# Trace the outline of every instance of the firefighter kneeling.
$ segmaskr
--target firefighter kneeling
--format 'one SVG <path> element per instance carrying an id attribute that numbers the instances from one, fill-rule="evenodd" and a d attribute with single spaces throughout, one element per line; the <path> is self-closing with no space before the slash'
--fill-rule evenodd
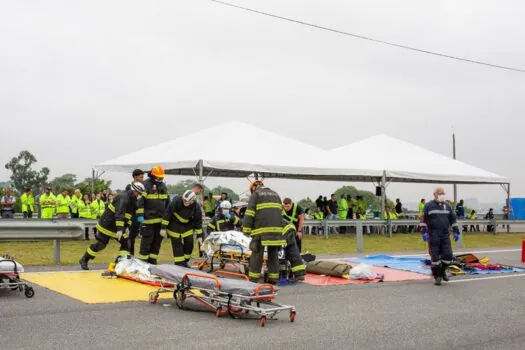
<path id="1" fill-rule="evenodd" d="M 200 207 L 196 201 L 196 195 L 192 190 L 187 190 L 183 195 L 174 197 L 167 209 L 162 220 L 162 226 L 160 234 L 164 238 L 169 235 L 171 239 L 174 261 L 176 265 L 188 267 L 188 263 L 191 257 L 194 245 L 194 231 L 201 241 L 202 234 L 202 213 Z"/>
<path id="2" fill-rule="evenodd" d="M 88 247 L 85 253 L 79 261 L 80 265 L 83 270 L 89 270 L 88 264 L 89 260 L 94 259 L 97 254 L 106 247 L 110 239 L 116 239 L 120 244 L 120 257 L 129 257 L 129 249 L 128 234 L 125 229 L 131 225 L 131 218 L 135 209 L 136 201 L 141 196 L 145 194 L 145 188 L 140 182 L 133 182 L 130 190 L 119 194 L 105 210 L 98 222 L 96 226 L 97 232 L 96 238 L 97 242 Z"/>
<path id="3" fill-rule="evenodd" d="M 303 281 L 305 278 L 305 266 L 300 254 L 297 244 L 296 240 L 296 236 L 297 232 L 295 226 L 284 219 L 283 220 L 283 235 L 286 240 L 286 245 L 284 249 L 285 258 L 290 264 L 292 272 L 296 281 Z"/>

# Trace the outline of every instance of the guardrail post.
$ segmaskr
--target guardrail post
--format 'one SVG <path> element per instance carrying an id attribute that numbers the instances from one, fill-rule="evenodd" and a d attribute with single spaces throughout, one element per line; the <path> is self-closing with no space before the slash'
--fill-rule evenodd
<path id="1" fill-rule="evenodd" d="M 56 239 L 54 241 L 54 257 L 55 263 L 56 265 L 60 265 L 60 240 Z"/>
<path id="2" fill-rule="evenodd" d="M 324 235 L 327 240 L 328 238 L 328 223 L 326 219 L 323 221 L 323 225 Z"/>
<path id="3" fill-rule="evenodd" d="M 356 232 L 357 246 L 357 250 L 359 253 L 363 253 L 363 226 L 361 222 L 357 222 L 356 225 Z"/>
<path id="4" fill-rule="evenodd" d="M 390 219 L 387 220 L 387 224 L 388 230 L 389 238 L 392 238 L 392 220 Z"/>
<path id="5" fill-rule="evenodd" d="M 457 248 L 463 248 L 463 236 L 464 238 L 463 231 L 463 223 L 461 222 L 458 224 L 459 238 L 456 245 Z"/>

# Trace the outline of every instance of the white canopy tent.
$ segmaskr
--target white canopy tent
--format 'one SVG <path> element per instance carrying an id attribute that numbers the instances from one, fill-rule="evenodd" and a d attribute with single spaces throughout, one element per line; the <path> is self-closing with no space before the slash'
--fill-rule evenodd
<path id="1" fill-rule="evenodd" d="M 481 169 L 443 155 L 386 135 L 381 134 L 376 136 L 341 147 L 337 148 L 332 151 L 340 159 L 346 159 L 347 163 L 343 163 L 343 167 L 349 162 L 354 167 L 381 171 L 383 175 L 381 182 L 383 192 L 387 182 L 437 183 L 446 184 L 500 184 L 506 190 L 508 199 L 510 198 L 510 179 Z"/>
<path id="2" fill-rule="evenodd" d="M 234 121 L 204 130 L 134 152 L 102 163 L 95 166 L 96 170 L 122 172 L 130 172 L 136 168 L 147 170 L 156 165 L 164 167 L 168 175 L 196 175 L 200 181 L 206 176 L 227 177 L 246 177 L 254 173 L 264 178 L 275 177 L 281 178 L 338 181 L 376 181 L 381 178 L 381 171 L 360 169 L 343 168 L 336 154 L 300 142 L 238 121 Z M 232 139 L 242 141 L 237 148 L 235 142 L 227 142 Z"/>

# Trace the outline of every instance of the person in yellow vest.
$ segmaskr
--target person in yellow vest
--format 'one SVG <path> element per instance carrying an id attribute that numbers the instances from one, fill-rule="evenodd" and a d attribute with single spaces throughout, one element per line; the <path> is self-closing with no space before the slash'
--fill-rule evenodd
<path id="1" fill-rule="evenodd" d="M 52 192 L 51 193 L 51 188 L 49 185 L 45 190 L 44 194 L 40 196 L 39 201 L 41 209 L 41 218 L 44 219 L 49 219 L 47 220 L 53 219 L 53 218 L 55 211 L 56 202 L 56 198 Z"/>
<path id="2" fill-rule="evenodd" d="M 215 216 L 215 211 L 217 206 L 217 202 L 213 197 L 212 193 L 209 193 L 204 199 L 203 204 L 203 208 L 206 216 L 212 218 Z"/>
<path id="3" fill-rule="evenodd" d="M 392 208 L 387 206 L 383 215 L 383 219 L 386 220 L 397 220 L 398 218 L 394 210 L 392 210 Z M 395 226 L 392 226 L 392 231 L 395 232 L 396 228 Z"/>
<path id="4" fill-rule="evenodd" d="M 90 207 L 91 203 L 89 195 L 85 194 L 81 199 L 76 202 L 76 206 L 79 220 L 80 219 L 84 219 L 88 220 L 91 219 L 91 209 Z M 85 227 L 85 240 L 89 240 L 89 227 Z"/>
<path id="5" fill-rule="evenodd" d="M 313 213 L 314 220 L 318 220 L 320 221 L 324 220 L 324 212 L 322 211 L 320 207 L 316 207 L 314 214 Z M 322 231 L 322 225 L 320 225 L 320 226 L 312 228 L 312 234 L 321 233 Z"/>
<path id="6" fill-rule="evenodd" d="M 420 201 L 418 208 L 418 215 L 420 219 L 423 214 L 426 202 L 424 198 Z"/>
<path id="7" fill-rule="evenodd" d="M 282 211 L 282 216 L 288 221 L 296 227 L 296 242 L 300 253 L 302 246 L 302 241 L 304 221 L 304 209 L 297 204 L 292 202 L 291 198 L 286 198 L 283 200 Z"/>
<path id="8" fill-rule="evenodd" d="M 60 219 L 68 219 L 69 217 L 69 210 L 70 200 L 68 200 L 68 191 L 64 188 L 61 193 L 56 197 L 56 208 L 57 218 Z"/>
<path id="9" fill-rule="evenodd" d="M 99 219 L 104 212 L 105 210 L 105 204 L 101 199 L 101 195 L 100 193 L 96 193 L 92 202 L 91 203 L 90 207 L 91 213 L 91 219 Z"/>
<path id="10" fill-rule="evenodd" d="M 365 220 L 367 220 L 366 212 L 364 211 L 362 207 L 359 207 L 357 208 L 356 219 L 364 221 Z M 367 234 L 369 233 L 368 228 L 367 226 L 363 226 L 363 234 Z"/>
<path id="11" fill-rule="evenodd" d="M 475 210 L 472 210 L 468 216 L 467 215 L 467 220 L 476 220 L 478 219 L 477 214 Z M 481 232 L 479 228 L 479 225 L 475 225 L 471 224 L 470 227 L 470 232 Z M 466 230 L 465 231 L 466 233 Z"/>
<path id="12" fill-rule="evenodd" d="M 362 211 L 362 212 L 366 213 L 368 206 L 363 196 L 359 195 L 356 198 L 356 212 L 359 207 Z"/>
<path id="13" fill-rule="evenodd" d="M 348 212 L 349 206 L 348 208 L 348 203 L 344 195 L 342 195 L 338 203 L 338 216 L 339 220 L 346 220 L 349 213 Z M 341 225 L 340 229 L 340 233 L 345 233 L 346 231 L 346 227 Z M 349 217 L 350 220 L 353 217 Z"/>
<path id="14" fill-rule="evenodd" d="M 79 189 L 75 189 L 74 193 L 71 199 L 70 205 L 71 211 L 71 219 L 75 219 L 79 218 L 79 214 L 78 209 L 79 203 L 83 200 L 81 192 Z"/>
<path id="15" fill-rule="evenodd" d="M 24 219 L 25 218 L 32 218 L 33 212 L 35 212 L 35 199 L 33 195 L 32 188 L 27 188 L 25 193 L 21 196 L 20 201 L 21 199 L 21 207 Z"/>

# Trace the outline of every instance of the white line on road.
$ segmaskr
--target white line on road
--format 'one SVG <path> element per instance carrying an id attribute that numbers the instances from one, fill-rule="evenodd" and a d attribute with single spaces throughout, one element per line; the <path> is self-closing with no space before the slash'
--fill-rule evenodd
<path id="1" fill-rule="evenodd" d="M 521 277 L 525 277 L 525 274 L 515 274 L 515 275 L 495 276 L 484 277 L 480 277 L 465 279 L 449 281 L 448 283 L 461 283 L 466 282 L 479 281 L 497 279 L 512 278 Z"/>

